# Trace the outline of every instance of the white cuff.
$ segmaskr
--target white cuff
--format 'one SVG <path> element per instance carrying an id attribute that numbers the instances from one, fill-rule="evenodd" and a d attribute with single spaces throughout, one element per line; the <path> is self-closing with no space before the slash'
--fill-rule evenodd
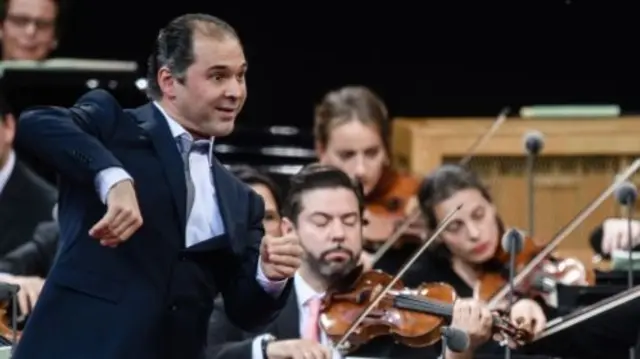
<path id="1" fill-rule="evenodd" d="M 132 180 L 132 178 L 124 169 L 117 167 L 110 167 L 99 172 L 94 181 L 96 191 L 100 197 L 101 201 L 105 204 L 107 204 L 107 197 L 110 190 L 113 186 L 122 181 L 127 180 Z"/>
<path id="2" fill-rule="evenodd" d="M 263 357 L 262 350 L 262 342 L 266 335 L 261 335 L 254 338 L 252 344 L 252 349 L 251 358 L 254 359 L 268 359 Z"/>
<path id="3" fill-rule="evenodd" d="M 261 262 L 261 258 L 259 258 L 258 262 L 256 279 L 260 285 L 266 292 L 275 297 L 278 297 L 282 292 L 287 284 L 287 280 L 276 281 L 272 281 L 267 278 L 262 269 L 260 264 Z"/>

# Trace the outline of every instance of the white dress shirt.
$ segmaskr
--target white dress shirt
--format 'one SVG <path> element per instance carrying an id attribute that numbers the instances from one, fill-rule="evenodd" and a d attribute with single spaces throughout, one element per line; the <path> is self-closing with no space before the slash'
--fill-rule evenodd
<path id="1" fill-rule="evenodd" d="M 213 184 L 213 173 L 211 169 L 211 160 L 213 148 L 213 137 L 209 154 L 193 152 L 189 154 L 190 174 L 194 185 L 195 193 L 193 205 L 186 225 L 185 242 L 187 248 L 208 239 L 225 233 L 224 225 L 216 197 L 216 190 Z M 111 167 L 102 171 L 96 176 L 95 187 L 103 203 L 106 203 L 109 190 L 116 184 L 124 180 L 132 180 L 131 176 L 122 168 Z M 256 278 L 265 291 L 275 296 L 279 295 L 284 288 L 287 280 L 274 282 L 269 280 L 264 274 L 260 265 L 258 265 Z M 188 136 L 193 139 L 191 135 L 177 122 L 170 117 L 158 103 L 153 103 L 164 116 L 178 148 L 178 139 L 182 136 Z"/>
<path id="2" fill-rule="evenodd" d="M 299 332 L 302 333 L 307 326 L 309 314 L 309 309 L 308 304 L 311 299 L 316 298 L 322 298 L 325 293 L 317 293 L 297 272 L 294 277 L 294 288 L 297 299 L 297 306 L 299 314 Z M 265 359 L 262 354 L 262 341 L 265 335 L 262 335 L 254 338 L 252 345 L 252 359 Z M 331 347 L 334 346 L 323 330 L 321 330 L 321 344 Z M 337 350 L 333 350 L 333 359 L 342 359 L 343 357 Z"/>
<path id="3" fill-rule="evenodd" d="M 7 161 L 4 166 L 0 170 L 0 195 L 5 187 L 14 169 L 16 160 L 14 150 L 10 150 Z"/>

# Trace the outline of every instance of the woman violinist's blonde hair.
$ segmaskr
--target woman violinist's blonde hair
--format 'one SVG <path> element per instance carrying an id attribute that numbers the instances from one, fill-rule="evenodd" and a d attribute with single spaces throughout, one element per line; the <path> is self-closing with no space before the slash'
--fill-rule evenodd
<path id="1" fill-rule="evenodd" d="M 387 108 L 382 100 L 371 90 L 363 86 L 347 86 L 327 93 L 315 109 L 314 132 L 314 136 L 317 148 L 326 148 L 332 129 L 345 123 L 352 121 L 359 121 L 366 125 L 372 125 L 376 127 L 379 132 L 387 153 L 389 153 L 390 129 L 390 123 Z"/>

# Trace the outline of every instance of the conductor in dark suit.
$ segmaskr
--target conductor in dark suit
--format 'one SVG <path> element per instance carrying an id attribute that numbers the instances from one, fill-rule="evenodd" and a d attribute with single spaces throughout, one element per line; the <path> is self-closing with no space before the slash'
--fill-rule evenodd
<path id="1" fill-rule="evenodd" d="M 212 154 L 212 137 L 229 135 L 246 96 L 245 77 L 247 66 L 240 40 L 232 27 L 220 19 L 208 15 L 190 14 L 175 19 L 161 30 L 149 62 L 149 92 L 152 102 L 133 110 L 122 110 L 113 97 L 101 90 L 91 91 L 70 108 L 38 108 L 25 112 L 20 119 L 18 139 L 36 155 L 55 167 L 61 175 L 59 209 L 60 251 L 15 352 L 14 359 L 62 358 L 68 359 L 159 358 L 193 359 L 203 356 L 209 318 L 215 296 L 220 292 L 227 303 L 226 312 L 233 323 L 247 330 L 256 330 L 268 324 L 285 304 L 291 287 L 289 279 L 300 265 L 302 250 L 294 234 L 278 238 L 264 235 L 262 223 L 264 205 L 260 197 L 229 173 Z"/>

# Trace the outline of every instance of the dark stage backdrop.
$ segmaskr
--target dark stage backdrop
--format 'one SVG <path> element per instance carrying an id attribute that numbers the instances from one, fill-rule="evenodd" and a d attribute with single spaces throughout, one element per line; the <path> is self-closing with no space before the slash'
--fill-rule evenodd
<path id="1" fill-rule="evenodd" d="M 207 12 L 224 18 L 237 28 L 244 40 L 250 64 L 249 79 L 249 99 L 241 121 L 248 123 L 309 125 L 312 117 L 312 107 L 327 90 L 346 84 L 365 84 L 384 96 L 394 116 L 427 116 L 495 115 L 502 107 L 541 103 L 621 103 L 627 111 L 640 110 L 638 98 L 638 30 L 632 26 L 638 22 L 632 17 L 637 10 L 606 7 L 600 1 L 597 8 L 587 9 L 580 0 L 572 4 L 565 1 L 512 1 L 510 6 L 489 1 L 472 7 L 464 2 L 405 2 L 384 1 L 379 3 L 347 1 L 278 2 L 218 1 L 189 1 L 127 0 L 93 1 L 81 0 L 72 4 L 58 56 L 144 60 L 158 29 L 174 16 L 187 12 Z"/>

